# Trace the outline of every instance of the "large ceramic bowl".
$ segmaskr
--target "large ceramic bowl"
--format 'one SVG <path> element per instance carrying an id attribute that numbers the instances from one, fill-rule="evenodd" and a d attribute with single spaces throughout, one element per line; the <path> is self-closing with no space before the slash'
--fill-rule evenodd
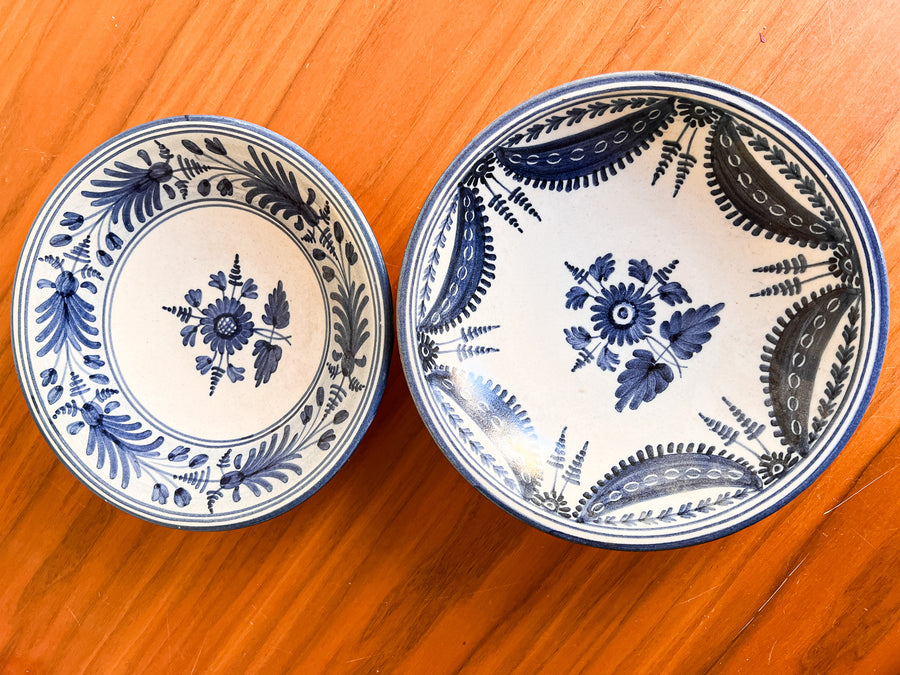
<path id="1" fill-rule="evenodd" d="M 596 77 L 562 86 L 528 101 L 495 121 L 462 151 L 431 192 L 412 233 L 401 273 L 397 312 L 402 363 L 420 413 L 447 457 L 482 494 L 537 528 L 580 542 L 620 549 L 659 549 L 706 541 L 738 530 L 773 512 L 810 484 L 844 447 L 868 403 L 882 360 L 887 329 L 886 272 L 875 229 L 853 185 L 829 153 L 797 123 L 764 102 L 727 86 L 693 77 L 661 73 L 632 73 Z"/>
<path id="2" fill-rule="evenodd" d="M 12 308 L 12 338 L 20 382 L 37 425 L 64 464 L 95 493 L 133 515 L 168 526 L 201 530 L 233 528 L 265 520 L 298 504 L 324 484 L 347 459 L 370 424 L 383 390 L 392 341 L 389 286 L 381 254 L 363 214 L 337 180 L 310 155 L 280 136 L 248 123 L 222 118 L 185 116 L 145 124 L 109 140 L 77 164 L 54 189 L 32 225 L 18 265 Z"/>

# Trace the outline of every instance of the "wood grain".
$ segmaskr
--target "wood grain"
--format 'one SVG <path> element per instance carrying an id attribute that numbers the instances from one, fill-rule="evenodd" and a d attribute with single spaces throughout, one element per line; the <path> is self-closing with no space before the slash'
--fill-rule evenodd
<path id="1" fill-rule="evenodd" d="M 869 410 L 846 449 L 812 487 L 778 513 L 730 537 L 688 549 L 651 553 L 610 552 L 568 543 L 523 525 L 478 495 L 442 456 L 417 414 L 395 356 L 377 419 L 347 465 L 312 499 L 283 516 L 242 531 L 201 534 L 179 532 L 140 522 L 94 496 L 61 466 L 31 421 L 14 372 L 8 329 L 0 333 L 0 448 L 0 665 L 5 672 L 509 672 L 900 672 L 900 519 L 898 354 L 890 348 Z M 147 120 L 185 113 L 220 114 L 260 123 L 299 143 L 328 166 L 358 200 L 382 247 L 394 289 L 411 226 L 432 185 L 463 145 L 496 116 L 542 90 L 585 75 L 622 70 L 672 70 L 715 78 L 764 98 L 797 119 L 827 146 L 855 181 L 878 226 L 893 284 L 900 284 L 900 95 L 900 7 L 897 2 L 802 0 L 795 2 L 684 0 L 584 2 L 453 2 L 92 0 L 0 0 L 0 313 L 8 318 L 15 263 L 31 221 L 50 190 L 79 158 L 113 134 Z M 891 320 L 890 339 L 897 342 L 897 319 Z"/>

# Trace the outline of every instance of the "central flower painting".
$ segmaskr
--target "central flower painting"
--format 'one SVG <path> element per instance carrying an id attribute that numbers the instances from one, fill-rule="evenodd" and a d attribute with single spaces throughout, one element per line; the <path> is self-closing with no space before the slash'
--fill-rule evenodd
<path id="1" fill-rule="evenodd" d="M 219 291 L 220 296 L 202 308 L 203 296 L 201 289 L 192 289 L 184 296 L 187 306 L 165 306 L 161 309 L 173 314 L 186 325 L 180 330 L 184 347 L 196 347 L 198 332 L 211 354 L 196 356 L 196 368 L 203 376 L 210 372 L 210 397 L 214 394 L 221 379 L 225 374 L 233 384 L 244 379 L 245 368 L 232 363 L 232 357 L 246 346 L 253 335 L 258 335 L 253 350 L 256 386 L 267 383 L 277 368 L 283 352 L 278 342 L 290 343 L 290 337 L 281 333 L 290 323 L 290 308 L 286 293 L 280 280 L 269 295 L 261 319 L 265 327 L 260 328 L 254 324 L 252 312 L 245 307 L 245 301 L 258 299 L 257 286 L 253 279 L 243 280 L 239 255 L 236 253 L 230 274 L 220 271 L 210 275 L 209 286 Z"/>
<path id="2" fill-rule="evenodd" d="M 616 262 L 611 252 L 597 257 L 586 269 L 566 261 L 565 265 L 576 281 L 566 294 L 565 307 L 577 311 L 590 310 L 590 329 L 583 324 L 564 329 L 565 340 L 579 353 L 572 368 L 574 372 L 594 362 L 603 371 L 615 372 L 621 361 L 620 351 L 640 344 L 642 348 L 635 348 L 618 377 L 615 409 L 621 413 L 627 406 L 631 411 L 652 400 L 673 382 L 676 373 L 682 374 L 683 362 L 693 357 L 711 337 L 710 331 L 719 324 L 723 303 L 674 311 L 668 319 L 660 323 L 656 335 L 657 300 L 663 306 L 690 305 L 692 300 L 686 289 L 671 278 L 679 261 L 674 260 L 664 267 L 655 270 L 646 259 L 629 259 L 627 274 L 631 281 L 611 282 L 616 270 Z"/>

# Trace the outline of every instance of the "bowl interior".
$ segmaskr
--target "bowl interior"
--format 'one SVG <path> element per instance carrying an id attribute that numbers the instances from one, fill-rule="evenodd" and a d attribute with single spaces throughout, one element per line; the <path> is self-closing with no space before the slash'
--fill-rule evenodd
<path id="1" fill-rule="evenodd" d="M 798 125 L 766 104 L 722 85 L 680 76 L 641 74 L 588 79 L 541 95 L 500 118 L 468 146 L 439 181 L 422 212 L 407 249 L 398 299 L 399 335 L 405 370 L 423 418 L 454 465 L 488 497 L 532 525 L 578 541 L 617 548 L 663 548 L 712 539 L 745 526 L 773 511 L 809 484 L 835 456 L 859 421 L 880 366 L 886 326 L 885 268 L 871 221 L 849 180 L 827 152 Z"/>

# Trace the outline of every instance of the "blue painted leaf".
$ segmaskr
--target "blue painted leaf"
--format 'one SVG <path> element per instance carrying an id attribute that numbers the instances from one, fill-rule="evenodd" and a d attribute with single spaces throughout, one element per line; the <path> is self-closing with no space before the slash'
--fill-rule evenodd
<path id="1" fill-rule="evenodd" d="M 202 299 L 202 293 L 201 289 L 192 289 L 185 295 L 185 299 L 188 304 L 196 308 L 198 307 Z"/>
<path id="2" fill-rule="evenodd" d="M 227 375 L 233 384 L 244 379 L 243 374 L 245 372 L 245 368 L 235 366 L 231 364 L 228 364 L 227 369 Z"/>
<path id="3" fill-rule="evenodd" d="M 205 197 L 209 195 L 211 191 L 211 183 L 206 179 L 202 179 L 197 185 L 197 190 L 200 195 Z"/>
<path id="4" fill-rule="evenodd" d="M 311 420 L 313 409 L 313 405 L 307 404 L 301 412 L 300 417 L 301 423 L 305 425 Z"/>
<path id="5" fill-rule="evenodd" d="M 349 412 L 346 410 L 339 410 L 334 416 L 333 420 L 334 424 L 340 424 L 344 422 L 349 416 Z"/>
<path id="6" fill-rule="evenodd" d="M 87 281 L 85 281 L 80 284 L 80 287 L 92 293 L 92 294 L 96 294 L 98 289 L 94 283 Z"/>
<path id="7" fill-rule="evenodd" d="M 278 364 L 282 356 L 282 348 L 264 340 L 257 340 L 254 344 L 253 354 L 256 358 L 254 362 L 256 387 L 268 382 L 272 374 L 277 370 Z"/>
<path id="8" fill-rule="evenodd" d="M 102 367 L 106 363 L 97 355 L 85 355 L 83 359 L 85 365 L 90 368 L 95 369 Z"/>
<path id="9" fill-rule="evenodd" d="M 217 138 L 207 138 L 203 140 L 207 150 L 215 154 L 224 156 L 228 154 L 227 153 L 221 141 Z"/>
<path id="10" fill-rule="evenodd" d="M 176 489 L 174 495 L 173 500 L 176 505 L 183 508 L 189 505 L 191 501 L 191 494 L 185 489 L 180 487 Z"/>
<path id="11" fill-rule="evenodd" d="M 326 255 L 325 251 L 319 248 L 314 248 L 312 252 L 313 258 L 318 261 L 321 261 L 325 259 L 327 254 Z"/>
<path id="12" fill-rule="evenodd" d="M 204 154 L 201 148 L 195 143 L 187 139 L 182 139 L 182 144 L 186 149 L 194 154 L 198 155 L 202 155 Z"/>
<path id="13" fill-rule="evenodd" d="M 105 375 L 98 373 L 96 373 L 89 376 L 89 379 L 93 382 L 100 385 L 105 385 L 110 382 L 109 378 Z"/>
<path id="14" fill-rule="evenodd" d="M 162 187 L 166 194 L 170 199 L 175 199 L 176 195 L 175 191 L 173 187 L 167 184 L 163 184 Z"/>
<path id="15" fill-rule="evenodd" d="M 84 427 L 84 421 L 78 421 L 72 423 L 67 426 L 67 430 L 70 435 L 74 435 L 78 433 L 80 429 Z"/>
<path id="16" fill-rule="evenodd" d="M 84 221 L 83 216 L 77 213 L 68 211 L 64 213 L 64 218 L 60 221 L 60 225 L 74 231 L 80 228 Z"/>
<path id="17" fill-rule="evenodd" d="M 343 228 L 339 222 L 335 221 L 333 225 L 333 231 L 335 240 L 339 243 L 342 243 L 344 239 L 344 232 Z"/>
<path id="18" fill-rule="evenodd" d="M 566 299 L 565 307 L 577 310 L 581 309 L 589 297 L 588 291 L 579 286 L 573 286 L 566 294 L 567 301 Z"/>
<path id="19" fill-rule="evenodd" d="M 197 356 L 196 359 L 196 369 L 202 374 L 206 374 L 212 368 L 213 364 L 213 359 L 208 356 Z"/>
<path id="20" fill-rule="evenodd" d="M 49 392 L 47 397 L 50 404 L 54 404 L 59 400 L 62 395 L 63 391 L 63 387 L 61 385 L 57 385 Z"/>
<path id="21" fill-rule="evenodd" d="M 691 299 L 685 289 L 677 282 L 670 282 L 663 285 L 659 289 L 659 297 L 662 301 L 671 306 L 685 302 L 691 302 Z"/>
<path id="22" fill-rule="evenodd" d="M 329 429 L 324 433 L 322 434 L 317 443 L 318 448 L 324 451 L 326 451 L 330 448 L 331 442 L 335 441 L 336 435 L 333 430 Z"/>
<path id="23" fill-rule="evenodd" d="M 649 282 L 652 277 L 653 269 L 646 259 L 639 260 L 631 259 L 629 262 L 629 268 L 628 273 L 629 275 L 645 284 Z"/>
<path id="24" fill-rule="evenodd" d="M 44 370 L 39 374 L 42 379 L 42 386 L 46 386 L 49 384 L 55 384 L 57 381 L 58 375 L 57 371 L 53 368 L 49 368 Z"/>
<path id="25" fill-rule="evenodd" d="M 322 275 L 326 282 L 329 282 L 333 280 L 335 276 L 335 270 L 329 266 L 322 266 Z"/>
<path id="26" fill-rule="evenodd" d="M 253 282 L 255 281 L 251 278 L 245 281 L 241 289 L 240 295 L 245 298 L 254 299 L 258 297 L 258 292 L 257 294 L 258 286 Z"/>
<path id="27" fill-rule="evenodd" d="M 724 307 L 724 303 L 719 303 L 713 306 L 705 305 L 698 308 L 690 308 L 684 312 L 676 311 L 668 321 L 664 321 L 660 327 L 660 334 L 663 339 L 669 341 L 672 353 L 679 359 L 688 359 L 701 350 L 703 345 L 710 339 L 710 330 L 720 323 L 720 317 L 716 315 Z"/>
<path id="28" fill-rule="evenodd" d="M 169 496 L 169 491 L 167 487 L 157 482 L 153 487 L 151 499 L 155 502 L 162 504 L 160 505 L 165 504 Z"/>
<path id="29" fill-rule="evenodd" d="M 71 235 L 65 234 L 59 234 L 52 237 L 49 242 L 51 246 L 58 247 L 65 246 L 71 243 L 72 239 Z"/>
<path id="30" fill-rule="evenodd" d="M 589 267 L 588 272 L 593 278 L 599 281 L 606 281 L 614 271 L 615 267 L 615 262 L 611 253 L 608 253 L 603 256 L 597 258 L 593 264 Z"/>
<path id="31" fill-rule="evenodd" d="M 217 274 L 210 275 L 210 279 L 209 286 L 219 289 L 223 291 L 227 288 L 227 281 L 226 276 L 224 272 L 220 270 Z"/>
<path id="32" fill-rule="evenodd" d="M 276 329 L 281 329 L 287 327 L 290 321 L 290 311 L 288 299 L 281 280 L 279 280 L 275 289 L 269 294 L 262 319 L 265 324 L 272 326 Z"/>
<path id="33" fill-rule="evenodd" d="M 105 237 L 105 241 L 108 248 L 112 250 L 118 250 L 122 248 L 124 243 L 122 239 L 115 233 L 110 231 Z"/>
<path id="34" fill-rule="evenodd" d="M 177 462 L 182 461 L 187 458 L 189 452 L 189 448 L 183 445 L 179 445 L 174 448 L 168 455 L 168 460 L 172 462 Z"/>
<path id="35" fill-rule="evenodd" d="M 185 326 L 180 332 L 184 346 L 195 346 L 197 332 L 199 327 L 200 326 Z"/>
<path id="36" fill-rule="evenodd" d="M 195 468 L 204 464 L 208 461 L 208 455 L 204 454 L 198 454 L 191 458 L 189 465 L 190 468 Z"/>
<path id="37" fill-rule="evenodd" d="M 581 349 L 575 362 L 572 368 L 571 367 L 571 372 L 574 372 L 592 362 L 594 358 L 593 353 L 586 349 Z"/>
<path id="38" fill-rule="evenodd" d="M 620 384 L 615 393 L 618 400 L 615 406 L 616 410 L 620 412 L 627 406 L 632 410 L 637 409 L 642 402 L 652 401 L 656 396 L 667 388 L 674 378 L 674 374 L 672 370 L 666 363 L 658 362 L 653 354 L 647 350 L 639 349 L 634 351 L 633 358 L 626 363 L 625 370 L 617 378 Z"/>
<path id="39" fill-rule="evenodd" d="M 223 178 L 217 183 L 216 188 L 220 195 L 223 197 L 231 196 L 233 193 L 233 186 L 230 180 Z"/>
<path id="40" fill-rule="evenodd" d="M 103 265 L 108 267 L 113 264 L 113 260 L 111 256 L 104 250 L 101 249 L 96 252 L 97 260 Z"/>
<path id="41" fill-rule="evenodd" d="M 354 265 L 358 259 L 358 255 L 352 243 L 348 241 L 345 245 L 345 251 L 347 260 L 350 265 Z"/>
<path id="42" fill-rule="evenodd" d="M 597 365 L 604 371 L 615 371 L 620 361 L 620 359 L 618 355 L 610 349 L 609 345 L 604 345 L 597 357 Z"/>
<path id="43" fill-rule="evenodd" d="M 586 347 L 590 342 L 592 337 L 588 330 L 580 326 L 573 326 L 572 328 L 563 330 L 566 336 L 566 341 L 576 350 L 580 350 Z"/>

